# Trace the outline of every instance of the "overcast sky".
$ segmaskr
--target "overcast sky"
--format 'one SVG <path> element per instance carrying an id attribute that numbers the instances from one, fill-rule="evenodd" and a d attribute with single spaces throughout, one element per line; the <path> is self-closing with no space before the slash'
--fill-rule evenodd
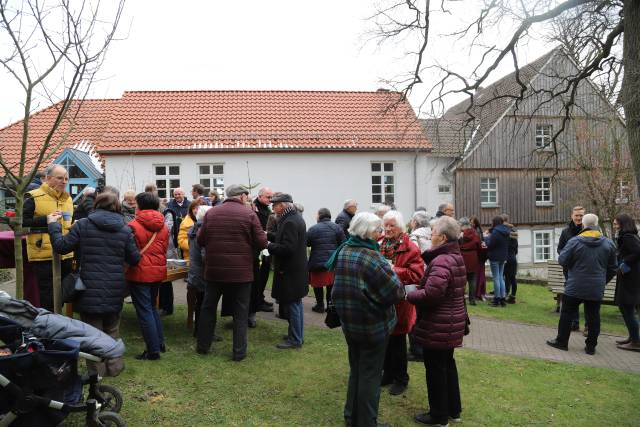
<path id="1" fill-rule="evenodd" d="M 373 28 L 372 21 L 366 19 L 376 12 L 375 3 L 369 0 L 326 0 L 322 1 L 288 0 L 202 1 L 128 0 L 119 33 L 126 38 L 111 45 L 100 74 L 101 80 L 93 85 L 89 98 L 118 98 L 127 90 L 343 90 L 369 91 L 388 86 L 381 82 L 405 72 L 413 66 L 412 57 L 407 53 L 416 47 L 402 40 L 379 47 L 367 32 Z M 464 13 L 434 14 L 429 50 L 431 57 L 442 63 L 466 64 L 471 62 L 462 46 L 453 46 L 439 34 L 459 25 L 472 14 L 465 0 Z M 23 94 L 8 74 L 0 75 L 0 127 L 21 119 Z M 548 46 L 538 44 L 525 48 L 524 57 L 530 61 L 543 54 Z M 418 90 L 410 100 L 416 111 L 424 97 L 424 91 Z M 44 101 L 39 101 L 37 110 L 49 105 Z M 501 74 L 509 71 L 506 65 Z"/>

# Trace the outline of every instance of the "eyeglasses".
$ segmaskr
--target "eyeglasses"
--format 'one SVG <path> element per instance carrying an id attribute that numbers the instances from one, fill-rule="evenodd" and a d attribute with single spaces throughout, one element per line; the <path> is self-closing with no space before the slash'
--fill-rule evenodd
<path id="1" fill-rule="evenodd" d="M 375 229 L 375 232 L 381 233 L 385 230 L 381 227 L 379 227 Z"/>

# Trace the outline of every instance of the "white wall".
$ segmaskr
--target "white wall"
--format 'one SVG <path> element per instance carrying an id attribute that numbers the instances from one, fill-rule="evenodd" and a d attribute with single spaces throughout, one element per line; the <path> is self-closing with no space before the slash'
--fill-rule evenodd
<path id="1" fill-rule="evenodd" d="M 339 213 L 345 200 L 352 197 L 358 200 L 360 209 L 372 211 L 375 207 L 371 202 L 371 161 L 395 161 L 395 205 L 408 219 L 417 205 L 426 206 L 430 213 L 434 214 L 439 203 L 450 200 L 449 195 L 441 196 L 437 194 L 439 180 L 438 175 L 445 163 L 440 160 L 421 155 L 418 160 L 418 199 L 415 201 L 414 178 L 414 154 L 391 152 L 335 152 L 331 153 L 199 153 L 132 155 L 104 155 L 106 184 L 114 186 L 123 191 L 130 189 L 142 191 L 145 185 L 154 181 L 153 164 L 179 164 L 181 168 L 181 185 L 190 197 L 191 184 L 199 182 L 197 165 L 203 163 L 224 163 L 224 186 L 234 183 L 248 184 L 247 161 L 251 172 L 251 182 L 271 187 L 275 191 L 289 192 L 296 202 L 302 203 L 305 208 L 304 216 L 308 226 L 315 224 L 315 214 L 319 208 L 325 207 L 331 210 L 333 217 Z"/>

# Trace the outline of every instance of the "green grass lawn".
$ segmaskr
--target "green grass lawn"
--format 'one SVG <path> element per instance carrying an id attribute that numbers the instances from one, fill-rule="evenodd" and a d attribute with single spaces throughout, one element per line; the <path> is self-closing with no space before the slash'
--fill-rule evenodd
<path id="1" fill-rule="evenodd" d="M 544 286 L 540 285 L 518 284 L 517 297 L 517 304 L 509 305 L 505 308 L 496 308 L 489 306 L 488 302 L 480 302 L 475 306 L 468 305 L 469 314 L 474 315 L 525 323 L 557 327 L 559 316 L 555 311 L 556 303 L 551 292 Z M 617 306 L 601 305 L 601 332 L 627 336 L 627 330 Z M 584 328 L 584 312 L 581 306 L 580 311 L 581 315 L 580 326 Z M 493 282 L 487 282 L 487 291 L 493 289 Z"/>
<path id="2" fill-rule="evenodd" d="M 185 327 L 185 308 L 178 306 L 173 316 L 163 318 L 168 350 L 158 362 L 137 361 L 132 358 L 144 349 L 132 306 L 128 304 L 123 314 L 122 334 L 127 345 L 126 370 L 117 378 L 104 380 L 122 389 L 126 398 L 122 414 L 131 426 L 341 426 L 348 371 L 346 347 L 341 331 L 308 327 L 305 332 L 305 346 L 299 350 L 278 350 L 274 346 L 286 331 L 286 321 L 260 321 L 257 329 L 249 330 L 249 357 L 240 363 L 231 362 L 231 330 L 224 326 L 230 321 L 223 319 L 218 332 L 224 339 L 209 356 L 199 356 L 193 351 L 194 341 Z M 466 350 L 456 351 L 463 401 L 463 425 L 478 426 L 582 425 L 589 426 L 637 426 L 640 409 L 640 376 L 608 370 L 550 362 L 488 355 Z M 413 415 L 424 410 L 427 404 L 423 364 L 410 363 L 411 383 L 405 396 L 390 396 L 384 388 L 381 399 L 380 420 L 396 426 L 413 426 Z"/>

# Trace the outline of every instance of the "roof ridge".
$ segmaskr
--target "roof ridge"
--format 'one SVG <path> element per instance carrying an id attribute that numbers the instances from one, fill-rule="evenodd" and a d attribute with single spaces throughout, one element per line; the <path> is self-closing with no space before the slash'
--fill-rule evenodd
<path id="1" fill-rule="evenodd" d="M 400 92 L 392 90 L 380 89 L 371 91 L 357 90 L 288 90 L 284 89 L 274 90 L 249 90 L 239 89 L 229 90 L 225 89 L 221 90 L 211 89 L 180 89 L 176 90 L 126 90 L 123 95 L 129 93 L 326 93 L 349 94 L 357 93 L 360 94 L 400 94 Z"/>

